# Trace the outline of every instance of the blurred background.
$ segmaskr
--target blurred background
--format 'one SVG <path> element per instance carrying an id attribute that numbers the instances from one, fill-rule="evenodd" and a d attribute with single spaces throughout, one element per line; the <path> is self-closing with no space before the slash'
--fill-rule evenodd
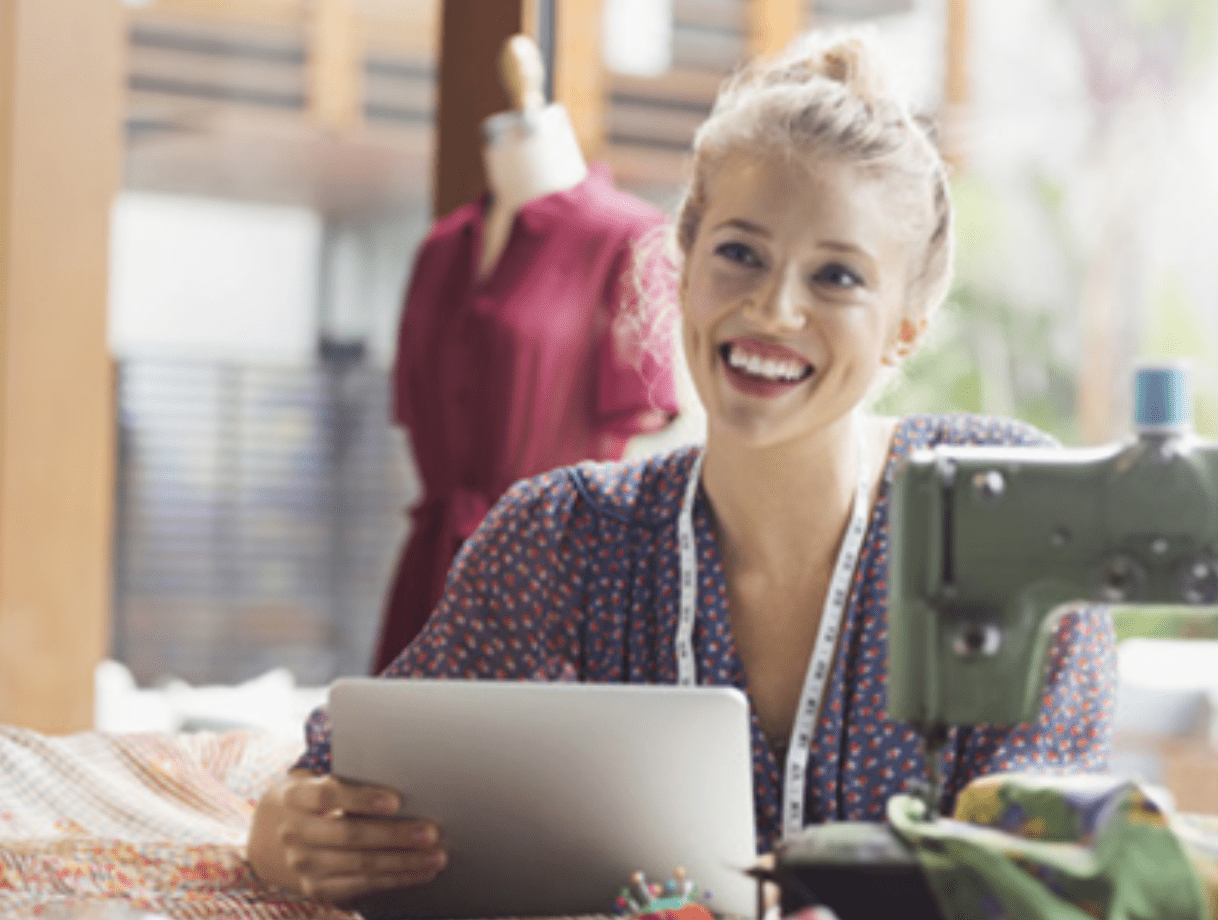
<path id="1" fill-rule="evenodd" d="M 11 0 L 0 15 L 0 231 L 4 369 L 0 477 L 0 720 L 61 732 L 92 724 L 93 665 L 110 658 L 130 686 L 237 685 L 276 671 L 287 684 L 318 688 L 337 676 L 365 672 L 417 484 L 409 446 L 390 422 L 390 375 L 403 292 L 415 250 L 435 218 L 481 194 L 478 122 L 506 105 L 492 56 L 506 36 L 523 29 L 543 50 L 550 96 L 566 106 L 587 160 L 608 164 L 617 185 L 670 211 L 684 177 L 685 151 L 722 78 L 751 55 L 779 49 L 813 27 L 865 24 L 877 31 L 915 107 L 934 121 L 953 175 L 959 239 L 958 281 L 927 345 L 879 408 L 893 412 L 969 410 L 1018 416 L 1073 444 L 1099 444 L 1128 434 L 1130 370 L 1142 359 L 1189 358 L 1199 432 L 1218 433 L 1218 5 L 1209 0 L 410 0 Z M 1214 662 L 1131 645 L 1128 679 L 1149 688 L 1127 715 L 1131 739 L 1153 722 L 1171 725 L 1179 763 L 1206 764 Z M 1163 746 L 1145 770 L 1163 772 Z"/>

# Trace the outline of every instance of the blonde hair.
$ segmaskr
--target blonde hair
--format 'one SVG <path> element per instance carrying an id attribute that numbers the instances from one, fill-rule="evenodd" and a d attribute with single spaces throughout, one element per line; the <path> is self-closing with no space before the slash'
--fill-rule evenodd
<path id="1" fill-rule="evenodd" d="M 722 87 L 709 117 L 698 129 L 693 142 L 692 175 L 678 208 L 673 241 L 682 260 L 689 255 L 708 205 L 708 187 L 712 176 L 728 156 L 740 153 L 830 157 L 853 163 L 890 187 L 894 216 L 902 222 L 916 248 L 906 299 L 906 316 L 916 321 L 929 316 L 945 298 L 951 278 L 953 257 L 952 208 L 944 164 L 926 131 L 914 121 L 903 101 L 891 89 L 877 49 L 866 32 L 817 35 L 776 57 L 758 59 L 727 80 Z"/>

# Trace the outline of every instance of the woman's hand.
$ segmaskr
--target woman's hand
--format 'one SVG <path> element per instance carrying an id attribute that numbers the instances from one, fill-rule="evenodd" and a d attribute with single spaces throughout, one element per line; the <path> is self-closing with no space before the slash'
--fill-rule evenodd
<path id="1" fill-rule="evenodd" d="M 344 782 L 333 777 L 294 771 L 274 786 L 261 799 L 253 817 L 248 850 L 250 865 L 262 880 L 328 903 L 342 902 L 372 892 L 427 883 L 435 877 L 446 865 L 446 854 L 440 846 L 438 829 L 433 822 L 395 817 L 401 800 L 393 790 Z"/>

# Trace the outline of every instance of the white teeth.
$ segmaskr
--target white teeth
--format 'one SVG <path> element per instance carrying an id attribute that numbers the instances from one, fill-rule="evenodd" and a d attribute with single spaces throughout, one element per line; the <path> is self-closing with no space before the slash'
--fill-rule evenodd
<path id="1" fill-rule="evenodd" d="M 763 358 L 754 354 L 749 354 L 735 344 L 728 349 L 728 362 L 731 367 L 768 380 L 794 381 L 802 378 L 806 367 L 799 362 L 792 360 L 782 360 L 771 358 Z"/>

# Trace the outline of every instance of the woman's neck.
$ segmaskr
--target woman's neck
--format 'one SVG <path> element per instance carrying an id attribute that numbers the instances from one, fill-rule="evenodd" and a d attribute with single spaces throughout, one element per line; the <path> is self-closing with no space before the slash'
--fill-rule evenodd
<path id="1" fill-rule="evenodd" d="M 715 513 L 724 559 L 729 570 L 747 571 L 784 581 L 831 567 L 852 509 L 859 471 L 859 438 L 852 415 L 808 439 L 768 448 L 754 448 L 728 433 L 708 430 L 702 482 Z M 873 468 L 877 460 L 868 457 Z M 869 446 L 872 438 L 862 439 Z"/>

